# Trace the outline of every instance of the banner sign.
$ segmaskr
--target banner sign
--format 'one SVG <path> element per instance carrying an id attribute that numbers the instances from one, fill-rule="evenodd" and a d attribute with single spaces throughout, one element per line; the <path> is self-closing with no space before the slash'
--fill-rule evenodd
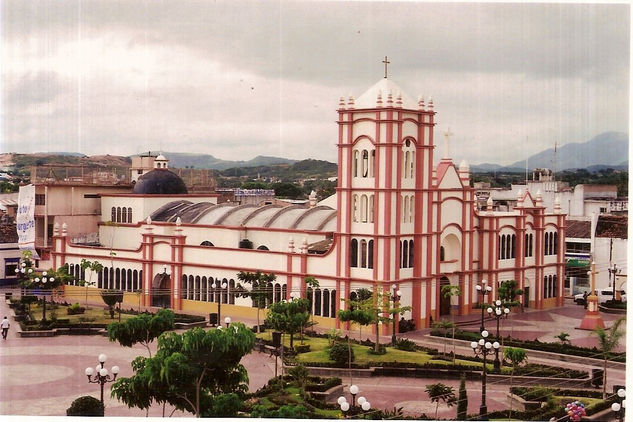
<path id="1" fill-rule="evenodd" d="M 33 259 L 40 259 L 35 250 L 35 186 L 31 184 L 24 186 L 19 186 L 18 207 L 16 218 L 16 227 L 18 235 L 18 245 L 20 250 L 31 250 Z"/>

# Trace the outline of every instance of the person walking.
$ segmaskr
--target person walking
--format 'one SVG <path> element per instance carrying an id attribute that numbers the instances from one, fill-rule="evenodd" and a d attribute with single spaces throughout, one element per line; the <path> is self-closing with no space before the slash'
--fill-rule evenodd
<path id="1" fill-rule="evenodd" d="M 4 340 L 6 340 L 8 332 L 10 325 L 10 323 L 6 316 L 5 316 L 0 325 L 0 326 L 2 329 L 2 336 Z"/>

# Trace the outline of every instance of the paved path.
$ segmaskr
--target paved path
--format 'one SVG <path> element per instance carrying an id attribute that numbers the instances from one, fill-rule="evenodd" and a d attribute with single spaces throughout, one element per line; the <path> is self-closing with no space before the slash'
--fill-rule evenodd
<path id="1" fill-rule="evenodd" d="M 14 321 L 6 341 L 0 341 L 0 415 L 63 415 L 74 399 L 83 395 L 99 396 L 99 386 L 88 383 L 84 374 L 84 368 L 97 365 L 97 356 L 102 352 L 108 356 L 106 367 L 117 365 L 121 368 L 120 376 L 132 376 L 130 363 L 137 355 L 146 355 L 147 351 L 144 347 L 124 348 L 102 336 L 61 336 L 49 338 L 22 338 L 17 335 L 19 325 Z M 401 406 L 406 415 L 418 415 L 423 412 L 430 416 L 435 415 L 435 404 L 430 403 L 424 390 L 427 384 L 442 382 L 458 390 L 459 381 L 389 377 L 356 378 L 352 381 L 360 387 L 359 396 L 365 396 L 373 408 L 388 409 Z M 589 344 L 596 339 L 588 332 L 574 329 L 584 314 L 582 306 L 569 305 L 549 311 L 529 311 L 514 314 L 504 324 L 502 332 L 513 333 L 516 337 L 553 341 L 553 336 L 563 331 L 569 332 L 574 344 Z M 254 352 L 246 356 L 243 361 L 249 373 L 251 391 L 255 391 L 266 383 L 274 374 L 274 360 L 266 354 Z M 508 384 L 489 381 L 487 391 L 487 403 L 489 411 L 506 409 L 505 397 L 508 390 Z M 145 416 L 145 412 L 137 409 L 130 409 L 110 397 L 108 385 L 105 392 L 106 416 Z M 481 383 L 476 380 L 467 384 L 469 405 L 468 412 L 477 414 L 481 399 Z M 609 386 L 624 383 L 625 373 L 611 370 L 608 374 Z M 455 419 L 457 409 L 439 405 L 438 418 Z M 424 343 L 427 329 L 401 335 Z M 572 369 L 589 369 L 585 366 L 571 363 L 545 362 Z M 150 408 L 149 416 L 161 417 L 163 411 L 161 405 Z M 8 307 L 3 300 L 0 304 L 1 316 L 10 315 Z M 608 325 L 618 316 L 604 315 Z M 340 375 L 345 385 L 350 383 L 344 371 Z M 381 342 L 390 342 L 390 336 L 381 336 Z M 473 352 L 465 348 L 459 353 L 468 354 Z M 176 411 L 176 417 L 189 416 Z M 364 330 L 363 337 L 374 337 Z M 255 321 L 245 320 L 243 322 L 254 325 Z M 357 334 L 357 330 L 349 333 L 354 338 Z M 170 415 L 172 410 L 169 406 L 165 414 Z M 461 317 L 472 320 L 473 316 Z M 478 323 L 472 329 L 477 330 Z"/>

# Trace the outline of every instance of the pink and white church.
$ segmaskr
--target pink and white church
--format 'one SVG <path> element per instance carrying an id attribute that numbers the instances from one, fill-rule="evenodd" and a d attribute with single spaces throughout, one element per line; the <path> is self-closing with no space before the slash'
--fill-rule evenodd
<path id="1" fill-rule="evenodd" d="M 63 223 L 55 223 L 52 258 L 54 268 L 68 263 L 72 273 L 79 277 L 81 259 L 98 260 L 105 269 L 91 278 L 97 282 L 93 290 L 111 288 L 125 290 L 124 301 L 130 305 L 167 306 L 179 311 L 214 312 L 221 301 L 222 315 L 256 317 L 250 298 L 233 296 L 239 271 L 259 271 L 276 273 L 277 279 L 270 287 L 271 302 L 299 296 L 312 300 L 313 314 L 321 326 L 340 327 L 336 314 L 355 291 L 363 287 L 374 291 L 391 290 L 394 283 L 401 292 L 401 303 L 412 307 L 403 318 L 413 320 L 418 329 L 445 315 L 478 313 L 476 285 L 486 280 L 493 289 L 490 300 L 495 298 L 499 282 L 515 279 L 524 293 L 519 299 L 524 306 L 540 309 L 563 305 L 565 217 L 558 206 L 548 215 L 539 192 L 519 192 L 517 206 L 511 211 L 494 211 L 491 204 L 478 210 L 467 163 L 463 161 L 457 166 L 450 158 L 447 132 L 441 160 L 434 165 L 435 144 L 434 140 L 435 114 L 433 99 L 412 101 L 391 79 L 383 78 L 359 97 L 340 98 L 338 109 L 338 184 L 336 194 L 317 204 L 313 195 L 308 206 L 291 206 L 218 203 L 215 195 L 189 194 L 181 180 L 169 170 L 167 157 L 157 156 L 153 170 L 143 175 L 130 194 L 102 194 L 98 246 L 71 243 Z M 450 299 L 439 294 L 442 285 L 458 285 L 463 293 Z M 304 278 L 314 276 L 320 283 L 319 289 L 307 289 Z M 66 295 L 80 287 L 66 285 Z"/>

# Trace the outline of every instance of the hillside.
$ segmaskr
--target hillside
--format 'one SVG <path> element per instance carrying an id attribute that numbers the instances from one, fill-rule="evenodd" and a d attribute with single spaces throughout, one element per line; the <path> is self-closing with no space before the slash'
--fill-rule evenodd
<path id="1" fill-rule="evenodd" d="M 211 155 L 207 154 L 167 152 L 162 152 L 170 161 L 170 167 L 179 168 L 213 169 L 218 170 L 224 170 L 237 167 L 249 167 L 264 166 L 282 164 L 291 164 L 297 161 L 278 157 L 259 156 L 247 161 L 232 161 L 219 159 Z"/>

